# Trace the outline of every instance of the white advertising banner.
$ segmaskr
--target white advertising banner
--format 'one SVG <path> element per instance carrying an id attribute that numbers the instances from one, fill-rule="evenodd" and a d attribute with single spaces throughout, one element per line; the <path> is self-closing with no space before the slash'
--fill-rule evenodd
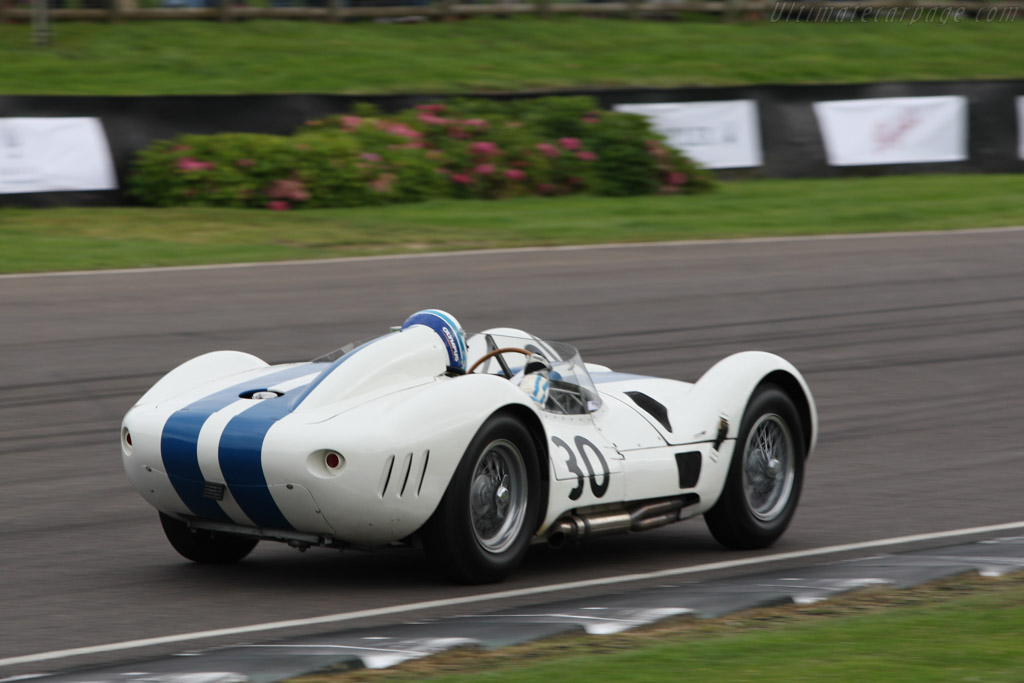
<path id="1" fill-rule="evenodd" d="M 935 96 L 867 99 L 815 102 L 814 109 L 822 136 L 829 166 L 854 166 L 967 161 L 967 99 L 961 96 Z"/>
<path id="2" fill-rule="evenodd" d="M 1017 97 L 1016 102 L 1018 129 L 1018 157 L 1024 161 L 1024 97 Z"/>
<path id="3" fill-rule="evenodd" d="M 117 190 L 116 174 L 105 132 L 99 120 L 89 117 L 41 118 L 0 118 L 0 194 L 70 191 Z"/>
<path id="4" fill-rule="evenodd" d="M 757 102 L 753 100 L 732 100 L 725 101 L 615 105 L 614 110 L 648 117 L 654 130 L 665 137 L 669 145 L 681 151 L 707 168 L 714 169 L 754 167 L 763 165 L 763 158 Z"/>

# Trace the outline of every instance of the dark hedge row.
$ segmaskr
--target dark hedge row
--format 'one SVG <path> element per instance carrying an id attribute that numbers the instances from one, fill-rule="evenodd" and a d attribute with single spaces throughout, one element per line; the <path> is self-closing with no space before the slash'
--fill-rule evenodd
<path id="1" fill-rule="evenodd" d="M 129 182 L 129 193 L 142 204 L 262 207 L 279 210 L 301 207 L 343 207 L 419 201 L 436 197 L 486 198 L 583 193 L 611 196 L 696 192 L 712 187 L 712 175 L 664 143 L 642 117 L 600 110 L 589 97 L 551 97 L 522 101 L 461 100 L 446 104 L 428 104 L 388 117 L 365 105 L 351 113 L 308 122 L 290 137 L 255 134 L 184 135 L 172 140 L 159 141 L 138 153 Z"/>

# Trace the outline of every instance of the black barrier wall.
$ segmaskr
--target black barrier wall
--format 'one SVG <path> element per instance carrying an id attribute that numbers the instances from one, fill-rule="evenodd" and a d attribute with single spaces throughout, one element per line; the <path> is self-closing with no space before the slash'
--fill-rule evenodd
<path id="1" fill-rule="evenodd" d="M 779 85 L 701 88 L 583 90 L 487 95 L 494 100 L 556 95 L 592 95 L 607 109 L 616 104 L 752 99 L 758 101 L 764 159 L 763 167 L 718 173 L 725 178 L 793 178 L 920 173 L 1003 173 L 1024 171 L 1024 161 L 1018 158 L 1018 136 L 1015 98 L 1024 94 L 1024 80 L 876 83 L 847 85 Z M 289 134 L 306 120 L 346 111 L 357 102 L 371 102 L 385 111 L 397 111 L 418 104 L 446 99 L 447 95 L 352 96 L 344 95 L 247 95 L 233 96 L 90 97 L 86 96 L 0 96 L 0 117 L 92 116 L 101 118 L 111 146 L 120 186 L 124 188 L 134 153 L 153 141 L 185 133 L 247 132 Z M 812 107 L 814 102 L 866 98 L 935 96 L 960 95 L 968 98 L 968 160 L 964 162 L 846 167 L 828 167 L 821 135 Z M 0 205 L 71 205 L 123 203 L 120 192 L 31 194 L 27 195 L 0 195 Z"/>

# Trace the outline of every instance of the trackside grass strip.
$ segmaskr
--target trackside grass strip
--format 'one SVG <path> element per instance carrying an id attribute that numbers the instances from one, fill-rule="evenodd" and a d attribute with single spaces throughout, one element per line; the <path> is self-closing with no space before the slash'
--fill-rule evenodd
<path id="1" fill-rule="evenodd" d="M 611 198 L 580 196 L 499 200 L 449 200 L 382 207 L 275 212 L 262 209 L 132 208 L 0 209 L 0 271 L 5 273 L 261 261 L 486 248 L 845 233 L 955 229 L 1024 225 L 1024 174 L 891 176 L 880 178 L 742 181 L 723 183 L 715 191 L 702 195 Z"/>
<path id="2" fill-rule="evenodd" d="M 571 17 L 497 19 L 480 17 L 465 21 L 399 25 L 358 22 L 331 24 L 312 21 L 140 21 L 116 24 L 55 22 L 52 48 L 33 48 L 28 24 L 0 25 L 0 94 L 137 95 L 170 94 L 484 92 L 615 86 L 625 87 L 786 83 L 831 83 L 1024 77 L 1020 48 L 1024 15 L 1013 21 L 926 23 L 812 23 L 757 21 L 734 24 L 693 20 L 640 21 Z"/>
<path id="3" fill-rule="evenodd" d="M 395 670 L 354 672 L 297 679 L 303 683 L 423 681 L 459 683 L 473 681 L 512 683 L 555 680 L 561 683 L 693 681 L 784 683 L 811 681 L 1020 681 L 1024 676 L 1024 648 L 1020 647 L 1024 624 L 1024 574 L 1000 578 L 965 577 L 906 591 L 874 590 L 854 593 L 814 605 L 756 610 L 714 620 L 678 620 L 615 636 L 566 637 L 490 652 L 464 650 L 404 664 Z"/>
<path id="4" fill-rule="evenodd" d="M 949 229 L 1024 224 L 1024 208 L 1018 200 L 1024 187 L 1024 175 L 950 176 L 927 175 L 864 179 L 725 182 L 717 192 L 698 196 L 615 198 L 573 197 L 484 201 L 452 200 L 386 207 L 278 212 L 256 210 L 183 208 L 161 209 L 137 208 L 28 210 L 0 209 L 0 272 L 10 272 L 217 263 L 504 247 L 904 230 Z"/>

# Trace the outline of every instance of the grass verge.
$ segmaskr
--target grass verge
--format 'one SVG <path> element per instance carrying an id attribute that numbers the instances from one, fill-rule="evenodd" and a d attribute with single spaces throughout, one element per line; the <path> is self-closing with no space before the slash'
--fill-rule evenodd
<path id="1" fill-rule="evenodd" d="M 191 208 L 0 209 L 0 272 L 6 273 L 262 261 L 482 248 L 870 232 L 960 229 L 1024 224 L 1024 175 L 932 175 L 842 179 L 764 180 L 723 183 L 717 191 L 703 195 L 602 198 L 581 196 L 490 201 L 451 200 L 385 207 L 277 212 L 262 210 Z"/>
<path id="2" fill-rule="evenodd" d="M 147 95 L 164 94 L 474 92 L 617 86 L 725 85 L 767 83 L 829 83 L 1024 77 L 1020 22 L 896 23 L 793 23 L 764 21 L 736 24 L 701 21 L 637 21 L 573 17 L 476 18 L 469 21 L 407 25 L 260 20 L 229 23 L 206 21 L 144 21 L 120 24 L 56 23 L 52 48 L 33 48 L 28 24 L 0 25 L 0 94 Z"/>
<path id="3" fill-rule="evenodd" d="M 492 652 L 462 650 L 404 664 L 396 669 L 313 676 L 297 679 L 303 683 L 332 683 L 412 681 L 480 681 L 509 682 L 557 680 L 561 683 L 605 681 L 649 681 L 690 680 L 780 682 L 821 681 L 1020 681 L 1024 672 L 1024 648 L 1020 648 L 1020 635 L 1024 630 L 1024 574 L 1018 573 L 996 579 L 966 576 L 904 591 L 874 590 L 855 592 L 824 603 L 755 610 L 713 620 L 676 620 L 614 636 L 558 638 Z"/>

